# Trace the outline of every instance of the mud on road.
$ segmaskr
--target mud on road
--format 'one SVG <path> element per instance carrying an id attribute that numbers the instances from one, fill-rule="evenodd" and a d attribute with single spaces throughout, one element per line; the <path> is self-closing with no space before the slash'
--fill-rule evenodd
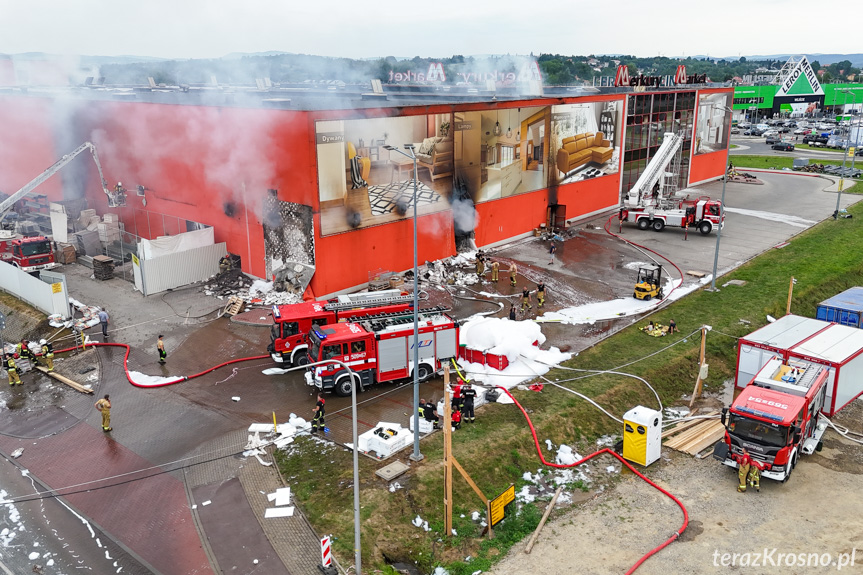
<path id="1" fill-rule="evenodd" d="M 802 458 L 786 484 L 763 479 L 760 492 L 736 493 L 737 472 L 708 457 L 701 460 L 664 448 L 662 460 L 648 469 L 648 477 L 680 499 L 689 514 L 689 526 L 680 539 L 646 560 L 637 573 L 666 575 L 732 571 L 786 575 L 837 572 L 840 554 L 855 554 L 855 565 L 846 565 L 840 572 L 858 573 L 863 571 L 863 497 L 863 447 L 828 429 L 821 452 Z M 523 553 L 527 540 L 515 546 L 507 556 L 488 573 L 492 575 L 513 575 L 527 573 L 624 573 L 645 554 L 671 536 L 682 524 L 683 514 L 674 502 L 629 472 L 624 474 L 617 486 L 582 505 L 562 513 L 547 524 L 530 555 Z M 858 400 L 836 417 L 836 423 L 850 427 L 854 431 L 863 432 L 863 400 Z M 829 565 L 807 565 L 797 557 L 787 558 L 783 554 L 815 554 Z M 736 567 L 722 561 L 725 553 L 749 554 L 748 559 L 738 558 Z"/>

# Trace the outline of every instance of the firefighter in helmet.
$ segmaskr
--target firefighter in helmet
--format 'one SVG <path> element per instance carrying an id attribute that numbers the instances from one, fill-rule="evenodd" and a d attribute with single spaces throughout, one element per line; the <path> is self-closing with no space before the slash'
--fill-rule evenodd
<path id="1" fill-rule="evenodd" d="M 15 385 L 22 385 L 22 382 L 17 372 L 17 367 L 14 360 L 18 358 L 18 354 L 17 353 L 13 355 L 4 355 L 3 362 L 3 366 L 7 371 L 10 386 Z"/>
<path id="2" fill-rule="evenodd" d="M 42 356 L 45 360 L 48 368 L 48 372 L 52 372 L 54 370 L 53 359 L 54 355 L 53 348 L 52 344 L 48 342 L 44 339 L 41 339 L 40 342 L 41 348 L 41 352 Z"/>
<path id="3" fill-rule="evenodd" d="M 231 259 L 230 254 L 226 254 L 220 259 L 219 266 L 220 272 L 224 273 L 224 272 L 232 270 L 232 263 Z"/>
<path id="4" fill-rule="evenodd" d="M 733 458 L 738 464 L 738 475 L 739 483 L 737 489 L 738 492 L 743 493 L 747 490 L 747 480 L 752 464 L 752 459 L 747 449 L 743 448 L 742 454 L 738 456 L 733 456 Z"/>

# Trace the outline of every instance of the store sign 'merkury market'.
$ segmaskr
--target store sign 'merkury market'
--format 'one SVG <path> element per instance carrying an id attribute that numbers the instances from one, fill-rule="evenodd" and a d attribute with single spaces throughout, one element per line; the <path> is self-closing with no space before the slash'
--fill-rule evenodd
<path id="1" fill-rule="evenodd" d="M 630 78 L 627 65 L 619 65 L 616 73 L 614 87 L 627 86 L 631 86 L 658 87 L 662 85 L 663 76 L 645 76 L 642 74 Z M 673 79 L 673 83 L 677 85 L 688 84 L 706 84 L 708 75 L 704 74 L 687 75 L 685 65 L 679 65 Z"/>
<path id="2" fill-rule="evenodd" d="M 463 72 L 451 73 L 450 77 L 460 83 L 471 84 L 491 81 L 505 83 L 541 81 L 542 79 L 538 64 L 534 62 L 529 62 L 522 66 L 518 73 L 498 71 Z M 388 83 L 413 82 L 436 82 L 443 83 L 447 81 L 447 76 L 442 63 L 438 62 L 429 63 L 427 72 L 409 70 L 405 72 L 399 72 L 389 71 Z"/>

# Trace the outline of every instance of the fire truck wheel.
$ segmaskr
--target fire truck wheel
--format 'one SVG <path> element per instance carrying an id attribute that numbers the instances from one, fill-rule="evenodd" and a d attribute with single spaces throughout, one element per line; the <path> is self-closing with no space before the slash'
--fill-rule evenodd
<path id="1" fill-rule="evenodd" d="M 657 219 L 655 221 L 654 219 L 652 226 L 654 230 L 655 231 L 659 232 L 663 231 L 664 227 L 665 227 L 665 223 L 663 220 Z"/>
<path id="2" fill-rule="evenodd" d="M 422 382 L 429 378 L 431 374 L 431 370 L 427 365 L 421 364 L 418 369 L 418 381 Z"/>
<path id="3" fill-rule="evenodd" d="M 796 468 L 796 466 L 798 462 L 799 451 L 796 451 L 793 457 L 791 465 L 791 469 Z"/>
<path id="4" fill-rule="evenodd" d="M 712 228 L 712 224 L 709 222 L 704 222 L 700 223 L 699 230 L 702 235 L 707 235 L 711 232 Z"/>
<path id="5" fill-rule="evenodd" d="M 647 230 L 650 226 L 650 221 L 646 218 L 642 218 L 638 220 L 637 225 L 638 229 L 643 230 Z"/>
<path id="6" fill-rule="evenodd" d="M 352 385 L 350 377 L 347 375 L 343 375 L 336 381 L 334 390 L 335 394 L 342 397 L 346 397 L 351 395 Z"/>
<path id="7" fill-rule="evenodd" d="M 295 357 L 293 363 L 296 366 L 306 366 L 309 362 L 308 356 L 304 353 L 298 353 Z"/>

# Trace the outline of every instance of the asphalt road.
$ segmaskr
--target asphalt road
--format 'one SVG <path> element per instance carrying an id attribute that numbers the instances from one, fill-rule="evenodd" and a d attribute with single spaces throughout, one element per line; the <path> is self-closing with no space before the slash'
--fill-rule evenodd
<path id="1" fill-rule="evenodd" d="M 815 162 L 826 159 L 842 161 L 842 150 L 822 149 L 796 149 L 791 152 L 773 150 L 771 146 L 764 143 L 765 137 L 741 136 L 734 136 L 731 143 L 740 147 L 729 150 L 731 155 L 757 155 L 802 158 L 808 158 Z M 793 134 L 790 138 L 786 133 L 782 141 L 798 144 L 802 144 L 802 136 L 795 143 Z M 863 165 L 863 158 L 857 157 L 856 162 Z M 849 157 L 848 161 L 849 165 L 851 161 Z"/>

